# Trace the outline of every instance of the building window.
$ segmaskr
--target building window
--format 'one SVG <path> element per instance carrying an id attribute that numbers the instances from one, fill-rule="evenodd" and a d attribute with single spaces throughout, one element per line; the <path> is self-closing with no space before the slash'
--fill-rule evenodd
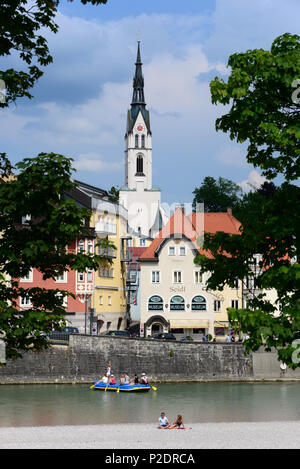
<path id="1" fill-rule="evenodd" d="M 173 283 L 182 283 L 183 277 L 182 275 L 182 271 L 173 271 Z"/>
<path id="2" fill-rule="evenodd" d="M 156 296 L 152 296 L 148 301 L 148 311 L 163 311 L 163 300 L 160 296 L 154 295 Z"/>
<path id="3" fill-rule="evenodd" d="M 180 247 L 180 256 L 185 256 L 186 255 L 186 251 L 185 247 Z"/>
<path id="4" fill-rule="evenodd" d="M 30 297 L 26 296 L 27 297 L 20 297 L 20 306 L 23 307 L 28 307 L 32 306 L 31 300 Z"/>
<path id="5" fill-rule="evenodd" d="M 31 219 L 31 215 L 25 215 L 27 216 L 23 216 L 22 215 L 21 220 L 22 225 L 25 225 L 30 223 Z"/>
<path id="6" fill-rule="evenodd" d="M 63 295 L 62 293 L 58 293 L 56 294 L 57 298 L 61 299 L 62 303 L 62 306 L 65 308 L 67 308 L 67 295 Z"/>
<path id="7" fill-rule="evenodd" d="M 219 300 L 214 300 L 214 312 L 220 312 L 221 310 L 221 301 Z"/>
<path id="8" fill-rule="evenodd" d="M 121 317 L 119 317 L 117 326 L 117 330 L 120 330 L 122 323 L 123 318 Z"/>
<path id="9" fill-rule="evenodd" d="M 22 277 L 20 279 L 21 282 L 32 282 L 33 280 L 33 272 L 32 268 L 29 272 Z"/>
<path id="10" fill-rule="evenodd" d="M 239 301 L 237 300 L 231 300 L 231 308 L 239 309 L 238 308 L 239 306 L 238 305 Z"/>
<path id="11" fill-rule="evenodd" d="M 143 158 L 140 154 L 137 158 L 137 162 L 136 171 L 138 174 L 143 174 Z"/>
<path id="12" fill-rule="evenodd" d="M 89 240 L 91 241 L 88 241 L 88 253 L 91 254 L 93 253 L 93 241 Z"/>
<path id="13" fill-rule="evenodd" d="M 146 240 L 144 239 L 140 239 L 140 247 L 145 247 L 146 245 Z"/>
<path id="14" fill-rule="evenodd" d="M 169 256 L 175 256 L 175 247 L 171 246 L 169 246 L 169 250 L 168 253 L 169 251 Z"/>
<path id="15" fill-rule="evenodd" d="M 194 283 L 197 284 L 201 284 L 202 282 L 202 274 L 200 270 L 196 271 L 194 271 Z"/>
<path id="16" fill-rule="evenodd" d="M 80 240 L 78 244 L 78 250 L 80 253 L 84 252 L 84 241 L 82 240 Z"/>
<path id="17" fill-rule="evenodd" d="M 152 271 L 152 283 L 160 283 L 160 271 Z"/>
<path id="18" fill-rule="evenodd" d="M 111 306 L 111 296 L 108 296 L 108 305 Z"/>
<path id="19" fill-rule="evenodd" d="M 84 281 L 84 273 L 83 272 L 79 272 L 78 275 L 78 281 Z"/>
<path id="20" fill-rule="evenodd" d="M 143 134 L 141 138 L 141 144 L 142 148 L 145 148 L 145 135 Z"/>
<path id="21" fill-rule="evenodd" d="M 195 310 L 199 311 L 200 310 L 205 311 L 206 309 L 206 299 L 202 296 L 195 296 L 192 300 L 192 310 L 196 311 Z"/>
<path id="22" fill-rule="evenodd" d="M 65 272 L 61 273 L 63 274 L 59 274 L 55 276 L 55 282 L 60 283 L 66 283 L 67 279 L 67 273 Z"/>
<path id="23" fill-rule="evenodd" d="M 90 270 L 88 272 L 88 282 L 92 282 L 93 280 L 93 272 L 94 271 Z"/>
<path id="24" fill-rule="evenodd" d="M 103 305 L 103 296 L 100 296 L 99 299 L 99 305 Z"/>
<path id="25" fill-rule="evenodd" d="M 170 305 L 170 310 L 173 311 L 184 311 L 185 309 L 185 301 L 183 297 L 179 296 L 175 296 L 171 298 Z"/>
<path id="26" fill-rule="evenodd" d="M 137 133 L 135 136 L 135 147 L 138 148 L 139 146 L 139 136 Z"/>
<path id="27" fill-rule="evenodd" d="M 239 287 L 239 279 L 237 278 L 234 279 L 234 284 L 233 288 L 236 289 L 240 288 Z"/>
<path id="28" fill-rule="evenodd" d="M 98 271 L 98 273 L 99 277 L 103 277 L 112 278 L 114 277 L 114 269 L 112 268 L 100 268 Z"/>

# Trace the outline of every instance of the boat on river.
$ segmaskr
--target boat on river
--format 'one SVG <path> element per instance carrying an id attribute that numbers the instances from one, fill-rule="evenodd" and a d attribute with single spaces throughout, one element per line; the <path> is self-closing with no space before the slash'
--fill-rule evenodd
<path id="1" fill-rule="evenodd" d="M 114 384 L 106 384 L 100 381 L 95 381 L 93 385 L 89 388 L 92 389 L 105 391 L 126 392 L 140 392 L 138 393 L 144 392 L 148 392 L 151 388 L 151 386 L 147 384 L 122 384 L 118 383 Z"/>

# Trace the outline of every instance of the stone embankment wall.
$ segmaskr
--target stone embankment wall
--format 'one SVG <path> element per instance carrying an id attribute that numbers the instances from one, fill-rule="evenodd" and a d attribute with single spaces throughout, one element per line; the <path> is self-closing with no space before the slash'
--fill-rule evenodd
<path id="1" fill-rule="evenodd" d="M 146 372 L 152 382 L 158 381 L 211 380 L 243 380 L 277 378 L 282 378 L 278 361 L 266 361 L 263 353 L 258 359 L 254 353 L 245 357 L 243 344 L 187 343 L 166 342 L 146 339 L 133 339 L 77 335 L 72 335 L 68 346 L 51 346 L 49 350 L 38 353 L 29 352 L 21 359 L 14 361 L 8 360 L 6 366 L 0 369 L 0 384 L 11 383 L 69 383 L 92 382 L 103 374 L 108 361 L 111 361 L 113 373 L 118 378 L 121 373 L 125 371 L 131 376 Z M 271 364 L 273 372 L 269 373 L 267 365 Z M 256 364 L 259 376 L 255 373 L 254 364 Z M 296 377 L 300 378 L 300 372 Z"/>

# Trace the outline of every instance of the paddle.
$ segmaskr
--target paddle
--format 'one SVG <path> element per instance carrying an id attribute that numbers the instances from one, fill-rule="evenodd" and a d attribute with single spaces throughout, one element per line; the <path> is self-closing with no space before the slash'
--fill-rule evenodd
<path id="1" fill-rule="evenodd" d="M 95 384 L 91 386 L 90 389 L 93 389 L 95 386 Z"/>
<path id="2" fill-rule="evenodd" d="M 150 385 L 153 390 L 156 391 L 157 391 L 157 388 L 154 386 Z"/>

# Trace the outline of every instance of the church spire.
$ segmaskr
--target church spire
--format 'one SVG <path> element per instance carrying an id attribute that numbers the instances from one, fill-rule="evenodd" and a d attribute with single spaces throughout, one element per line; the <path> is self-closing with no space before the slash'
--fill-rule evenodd
<path id="1" fill-rule="evenodd" d="M 142 70 L 142 65 L 140 47 L 140 40 L 138 40 L 138 45 L 136 65 L 135 75 L 133 81 L 133 94 L 131 106 L 137 108 L 146 106 L 144 94 L 144 80 Z"/>

